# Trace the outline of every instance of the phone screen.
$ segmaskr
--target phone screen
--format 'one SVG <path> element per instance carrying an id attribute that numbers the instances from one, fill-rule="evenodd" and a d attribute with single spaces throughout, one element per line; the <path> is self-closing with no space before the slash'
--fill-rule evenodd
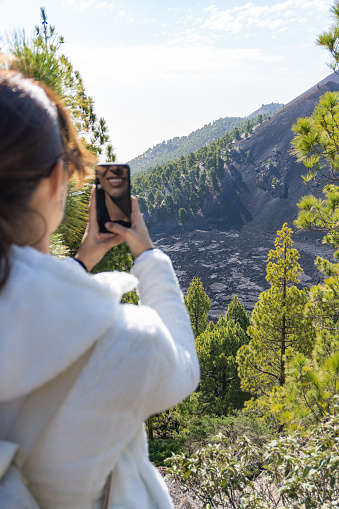
<path id="1" fill-rule="evenodd" d="M 126 227 L 131 227 L 130 217 L 131 211 L 130 186 L 130 167 L 126 164 L 105 163 L 96 166 L 96 190 L 97 216 L 100 232 L 108 232 L 104 225 L 108 221 L 116 222 Z"/>

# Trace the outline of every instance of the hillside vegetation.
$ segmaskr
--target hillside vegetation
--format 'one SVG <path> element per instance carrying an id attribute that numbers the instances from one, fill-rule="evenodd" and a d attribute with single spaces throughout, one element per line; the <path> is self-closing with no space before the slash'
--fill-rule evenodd
<path id="1" fill-rule="evenodd" d="M 216 195 L 221 189 L 221 181 L 225 175 L 226 168 L 238 155 L 240 148 L 240 139 L 249 137 L 257 125 L 262 123 L 266 118 L 260 113 L 257 117 L 247 120 L 217 140 L 195 152 L 190 152 L 187 156 L 183 156 L 164 165 L 158 165 L 147 173 L 139 174 L 132 179 L 132 192 L 138 199 L 139 205 L 148 222 L 149 226 L 172 219 L 175 224 L 184 224 L 191 218 L 204 214 L 203 206 L 206 199 L 209 195 Z"/>
<path id="2" fill-rule="evenodd" d="M 298 211 L 297 203 L 308 191 L 302 178 L 306 168 L 291 154 L 292 127 L 300 117 L 311 115 L 314 107 L 324 93 L 339 91 L 339 76 L 333 73 L 275 113 L 266 118 L 261 114 L 243 123 L 241 129 L 237 127 L 209 145 L 162 165 L 158 165 L 148 172 L 136 175 L 133 179 L 133 192 L 138 198 L 149 227 L 153 232 L 169 228 L 177 230 L 183 226 L 191 229 L 202 224 L 229 229 L 240 228 L 247 224 L 251 224 L 251 228 L 274 234 L 285 221 L 290 223 L 296 218 Z"/>
<path id="3" fill-rule="evenodd" d="M 229 117 L 221 118 L 189 134 L 188 136 L 176 137 L 167 141 L 164 141 L 149 149 L 141 155 L 129 161 L 132 175 L 140 173 L 146 172 L 158 165 L 162 165 L 172 160 L 196 151 L 202 147 L 210 144 L 225 135 L 225 133 L 231 131 L 237 127 L 242 130 L 247 121 L 259 115 L 266 117 L 274 113 L 283 107 L 283 104 L 271 103 L 260 108 L 250 115 L 244 118 L 240 117 Z"/>

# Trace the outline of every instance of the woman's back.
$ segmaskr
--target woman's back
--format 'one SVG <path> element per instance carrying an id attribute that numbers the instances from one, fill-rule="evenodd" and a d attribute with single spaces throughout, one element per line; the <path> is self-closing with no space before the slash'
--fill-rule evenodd
<path id="1" fill-rule="evenodd" d="M 0 313 L 11 311 L 13 319 L 8 321 L 0 342 L 1 351 L 4 344 L 11 356 L 3 367 L 17 365 L 18 370 L 0 369 L 0 388 L 8 387 L 7 394 L 1 393 L 0 415 L 9 427 L 26 395 L 38 386 L 60 372 L 95 340 L 99 341 L 92 355 L 69 395 L 26 464 L 24 471 L 33 492 L 41 506 L 52 509 L 65 507 L 93 508 L 103 492 L 106 478 L 114 466 L 112 507 L 138 508 L 169 507 L 168 496 L 147 458 L 146 445 L 142 423 L 150 414 L 160 411 L 181 399 L 196 386 L 198 374 L 197 364 L 190 359 L 184 364 L 183 360 L 187 354 L 194 355 L 194 344 L 180 292 L 167 257 L 160 252 L 151 252 L 142 263 L 146 267 L 135 267 L 139 279 L 141 299 L 153 301 L 153 308 L 120 304 L 122 294 L 134 286 L 137 280 L 132 276 L 115 273 L 90 277 L 73 261 L 57 261 L 30 248 L 15 247 L 12 273 L 5 292 L 0 295 Z M 179 345 L 174 345 L 171 339 L 173 334 L 181 334 Z M 16 341 L 16 349 L 6 347 L 6 340 Z M 158 506 L 150 500 L 163 500 Z M 17 354 L 19 363 L 14 363 Z M 10 398 L 11 403 L 2 403 Z"/>

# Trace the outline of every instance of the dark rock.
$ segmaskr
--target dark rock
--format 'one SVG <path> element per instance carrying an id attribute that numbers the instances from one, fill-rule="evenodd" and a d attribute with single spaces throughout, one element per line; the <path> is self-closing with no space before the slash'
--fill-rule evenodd
<path id="1" fill-rule="evenodd" d="M 211 301 L 210 319 L 216 320 L 224 313 L 233 296 L 236 294 L 247 310 L 252 310 L 261 292 L 269 288 L 269 283 L 265 280 L 267 257 L 269 250 L 274 248 L 275 235 L 252 229 L 250 224 L 240 230 L 206 229 L 172 233 L 153 234 L 154 243 L 170 256 L 183 291 L 186 293 L 190 283 L 194 276 L 199 277 L 202 281 L 206 292 L 209 296 Z M 318 255 L 331 258 L 333 250 L 315 241 L 319 238 L 309 232 L 306 241 L 304 236 L 294 235 L 294 247 L 298 249 L 301 257 L 299 261 L 304 271 L 301 277 L 300 287 L 305 286 L 309 287 L 322 281 L 322 276 L 313 263 Z"/>

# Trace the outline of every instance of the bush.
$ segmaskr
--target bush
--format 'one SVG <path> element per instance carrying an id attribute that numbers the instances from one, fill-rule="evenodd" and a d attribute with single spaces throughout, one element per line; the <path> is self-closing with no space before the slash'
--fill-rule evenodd
<path id="1" fill-rule="evenodd" d="M 186 436 L 186 451 L 193 451 L 202 446 L 212 441 L 215 436 L 221 433 L 226 438 L 235 443 L 245 435 L 252 440 L 254 444 L 261 446 L 273 438 L 270 428 L 263 422 L 252 415 L 245 415 L 240 412 L 231 416 L 215 416 L 211 415 L 193 416 L 186 425 L 185 432 L 181 432 L 181 436 Z"/>
<path id="2" fill-rule="evenodd" d="M 181 483 L 183 487 L 194 492 L 197 497 L 204 502 L 204 508 L 263 509 L 271 509 L 281 507 L 304 509 L 318 508 L 327 509 L 339 509 L 339 406 L 334 409 L 334 414 L 325 421 L 309 428 L 307 437 L 300 431 L 282 437 L 262 446 L 256 444 L 245 436 L 236 440 L 219 435 L 213 442 L 198 450 L 189 457 L 184 454 L 178 454 L 165 461 L 169 466 L 168 475 Z"/>
<path id="3" fill-rule="evenodd" d="M 179 481 L 183 485 L 184 491 L 192 491 L 204 504 L 204 508 L 229 508 L 238 509 L 242 502 L 242 494 L 247 487 L 253 485 L 249 478 L 254 475 L 260 455 L 259 450 L 245 437 L 234 446 L 229 439 L 220 435 L 216 437 L 215 442 L 197 451 L 189 458 L 184 455 L 176 455 L 166 461 L 170 466 L 167 476 Z"/>
<path id="4" fill-rule="evenodd" d="M 266 472 L 269 479 L 276 480 L 279 487 L 278 491 L 283 501 L 292 507 L 301 508 L 339 508 L 339 415 L 330 417 L 327 422 L 312 428 L 308 437 L 303 436 L 300 431 L 269 443 L 264 454 L 264 459 L 267 465 Z"/>
<path id="5" fill-rule="evenodd" d="M 186 439 L 178 437 L 179 438 L 171 438 L 163 440 L 160 439 L 152 441 L 149 441 L 149 452 L 150 460 L 157 466 L 165 466 L 164 460 L 168 458 L 173 454 L 178 454 L 181 450 Z"/>

